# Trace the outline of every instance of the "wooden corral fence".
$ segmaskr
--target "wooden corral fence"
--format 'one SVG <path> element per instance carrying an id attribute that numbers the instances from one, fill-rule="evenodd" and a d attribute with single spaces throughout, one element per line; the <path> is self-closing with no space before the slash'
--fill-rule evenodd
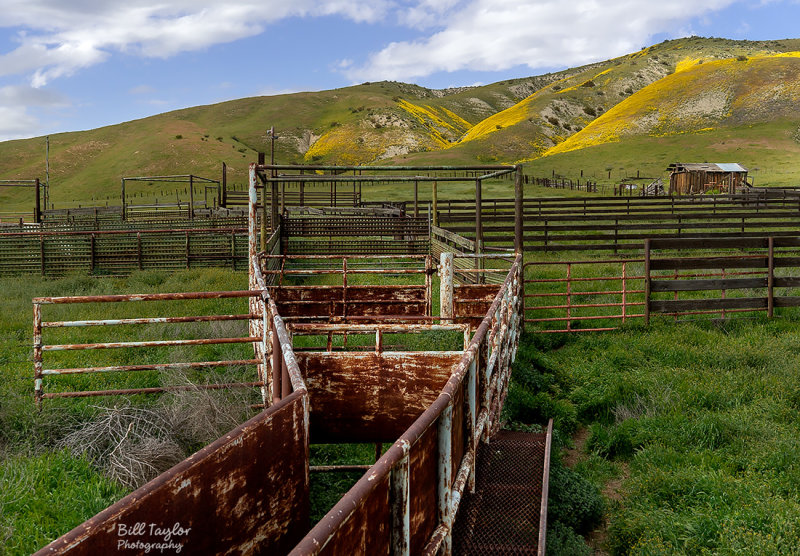
<path id="1" fill-rule="evenodd" d="M 673 315 L 716 314 L 723 318 L 729 313 L 764 311 L 769 317 L 773 316 L 775 308 L 800 306 L 800 279 L 796 276 L 800 261 L 799 255 L 800 237 L 737 238 L 708 240 L 648 240 L 645 244 L 646 303 L 645 318 L 648 322 L 652 313 L 664 313 Z M 669 252 L 676 249 L 714 252 L 711 256 L 676 257 L 658 253 Z M 690 299 L 678 299 L 679 292 L 688 295 Z"/>
<path id="2" fill-rule="evenodd" d="M 782 237 L 649 240 L 645 242 L 645 258 L 604 260 L 542 261 L 525 263 L 525 322 L 533 325 L 528 330 L 535 332 L 568 332 L 612 330 L 633 319 L 642 320 L 646 323 L 657 313 L 673 316 L 709 315 L 724 318 L 740 312 L 764 312 L 772 318 L 776 308 L 800 306 L 800 278 L 796 277 L 800 263 L 800 237 Z M 690 256 L 676 254 L 689 251 Z"/>
<path id="3" fill-rule="evenodd" d="M 174 228 L 126 230 L 9 232 L 0 233 L 0 275 L 27 273 L 39 273 L 43 276 L 56 276 L 74 272 L 84 272 L 119 275 L 139 270 L 174 270 L 202 267 L 225 267 L 233 269 L 247 269 L 248 245 L 247 228 L 216 228 Z"/>
<path id="4" fill-rule="evenodd" d="M 602 250 L 607 251 L 641 250 L 645 239 L 743 237 L 795 235 L 800 227 L 800 197 L 738 194 L 732 195 L 685 197 L 577 198 L 555 198 L 525 199 L 523 204 L 524 220 L 523 228 L 524 250 L 545 252 Z M 472 223 L 480 213 L 483 244 L 490 246 L 512 247 L 515 230 L 515 205 L 513 199 L 494 199 L 481 202 L 481 213 L 475 211 L 475 202 L 463 200 L 439 201 L 434 220 L 439 226 L 474 240 L 477 227 Z"/>

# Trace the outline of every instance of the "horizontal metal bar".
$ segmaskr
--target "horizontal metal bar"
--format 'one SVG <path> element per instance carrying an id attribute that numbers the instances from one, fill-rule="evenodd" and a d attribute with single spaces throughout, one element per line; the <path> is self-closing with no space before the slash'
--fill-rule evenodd
<path id="1" fill-rule="evenodd" d="M 545 318 L 525 319 L 525 322 L 550 322 L 571 321 L 594 320 L 615 319 L 644 317 L 644 314 L 627 314 L 625 315 L 605 315 L 583 316 L 561 317 Z M 637 304 L 627 304 L 630 305 L 644 305 L 642 302 Z"/>
<path id="2" fill-rule="evenodd" d="M 42 375 L 61 375 L 78 374 L 102 372 L 117 372 L 157 370 L 184 369 L 190 368 L 193 369 L 214 367 L 229 366 L 251 365 L 263 363 L 260 359 L 246 359 L 242 360 L 213 361 L 181 363 L 153 364 L 132 365 L 118 366 L 91 367 L 64 369 L 47 369 L 42 371 Z"/>
<path id="3" fill-rule="evenodd" d="M 146 388 L 97 391 L 67 392 L 47 393 L 43 394 L 42 398 L 47 399 L 88 397 L 112 395 L 127 395 L 160 393 L 174 391 L 183 391 L 200 389 L 203 390 L 212 390 L 236 388 L 243 388 L 260 387 L 264 386 L 264 382 L 252 382 L 248 383 L 233 383 L 217 384 L 197 385 L 173 386 Z"/>
<path id="4" fill-rule="evenodd" d="M 88 296 L 48 297 L 33 298 L 32 303 L 37 304 L 65 304 L 78 303 L 148 301 L 177 300 L 218 299 L 228 298 L 259 297 L 264 290 L 244 290 L 238 291 L 194 292 L 172 293 L 142 294 L 104 295 Z"/>
<path id="5" fill-rule="evenodd" d="M 606 291 L 574 292 L 563 292 L 549 293 L 527 294 L 524 295 L 525 298 L 559 297 L 578 296 L 601 295 L 619 295 L 624 293 L 627 294 L 636 294 L 645 293 L 645 290 L 627 290 L 623 291 Z"/>
<path id="6" fill-rule="evenodd" d="M 227 234 L 236 233 L 243 234 L 247 233 L 248 229 L 244 227 L 221 227 L 217 228 L 185 228 L 143 229 L 110 230 L 52 231 L 37 231 L 33 230 L 18 232 L 4 232 L 0 233 L 0 237 L 17 237 L 21 236 L 40 237 L 49 237 L 53 236 L 62 237 L 83 236 L 124 235 L 134 235 L 139 234 L 146 235 L 159 233 L 164 234 L 168 233 L 183 234 L 187 232 L 192 233 L 201 233 L 218 232 Z"/>
<path id="7" fill-rule="evenodd" d="M 240 315 L 217 315 L 174 317 L 137 318 L 125 319 L 115 319 L 83 321 L 62 321 L 42 322 L 42 328 L 76 327 L 103 326 L 137 324 L 179 323 L 198 322 L 207 322 L 230 321 L 249 320 L 261 318 L 259 315 L 251 314 L 244 314 Z"/>
<path id="8" fill-rule="evenodd" d="M 363 473 L 370 469 L 372 465 L 320 465 L 318 466 L 309 466 L 309 471 L 312 472 L 359 472 Z"/>
<path id="9" fill-rule="evenodd" d="M 238 337 L 236 338 L 222 338 L 200 339 L 174 340 L 165 340 L 134 342 L 102 343 L 82 344 L 46 345 L 40 346 L 43 351 L 84 350 L 97 349 L 105 349 L 147 347 L 176 346 L 207 345 L 244 343 L 251 343 L 264 341 L 261 337 Z"/>
<path id="10" fill-rule="evenodd" d="M 462 331 L 468 328 L 468 324 L 371 324 L 327 324 L 305 323 L 294 323 L 287 325 L 287 329 L 294 335 L 310 335 L 331 332 L 362 332 L 366 333 L 379 331 L 391 333 L 404 333 L 434 331 L 451 331 L 455 330 Z"/>

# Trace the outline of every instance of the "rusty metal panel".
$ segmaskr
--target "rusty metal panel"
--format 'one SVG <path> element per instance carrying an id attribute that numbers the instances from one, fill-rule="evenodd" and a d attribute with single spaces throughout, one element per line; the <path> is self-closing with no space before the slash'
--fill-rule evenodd
<path id="1" fill-rule="evenodd" d="M 410 491 L 411 495 L 410 506 L 411 554 L 421 554 L 438 523 L 437 506 L 438 502 L 437 485 L 437 476 L 438 432 L 435 426 L 429 428 L 414 445 L 410 453 Z"/>
<path id="2" fill-rule="evenodd" d="M 455 322 L 460 323 L 468 323 L 475 327 L 477 327 L 483 319 L 501 288 L 501 286 L 492 284 L 493 285 L 463 285 L 454 287 L 454 310 Z"/>
<path id="3" fill-rule="evenodd" d="M 224 553 L 277 554 L 288 552 L 308 529 L 309 499 L 303 393 L 297 393 L 253 418 L 39 551 L 37 555 L 68 553 L 78 555 L 112 554 L 122 551 L 134 553 L 179 552 L 187 554 L 220 554 Z"/>
<path id="4" fill-rule="evenodd" d="M 306 320 L 320 320 L 326 322 L 338 318 L 351 317 L 426 316 L 427 302 L 425 286 L 346 286 L 301 287 L 273 287 L 270 293 L 275 301 L 281 316 L 288 318 L 302 317 Z"/>
<path id="5" fill-rule="evenodd" d="M 310 398 L 311 437 L 315 443 L 346 442 L 392 442 L 401 435 L 437 397 L 462 356 L 462 352 L 380 352 L 297 352 L 295 356 L 306 382 Z"/>
<path id="6" fill-rule="evenodd" d="M 349 556 L 358 554 L 373 555 L 390 555 L 391 539 L 391 532 L 390 527 L 392 519 L 389 496 L 389 475 L 380 478 L 380 482 L 368 496 L 358 501 L 360 505 L 351 515 L 347 521 L 329 540 L 319 553 L 325 555 L 334 555 Z"/>

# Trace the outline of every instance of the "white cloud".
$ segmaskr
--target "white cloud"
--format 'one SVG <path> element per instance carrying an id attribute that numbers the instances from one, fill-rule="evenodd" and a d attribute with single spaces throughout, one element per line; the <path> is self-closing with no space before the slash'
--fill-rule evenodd
<path id="1" fill-rule="evenodd" d="M 0 0 L 0 27 L 21 27 L 27 30 L 15 36 L 18 47 L 0 56 L 0 76 L 29 75 L 32 86 L 41 87 L 59 77 L 72 75 L 79 70 L 104 61 L 114 52 L 123 52 L 155 58 L 172 56 L 182 52 L 193 51 L 259 34 L 267 24 L 288 17 L 338 15 L 360 22 L 375 22 L 385 17 L 391 0 L 295 0 L 289 3 L 282 0 L 233 0 L 222 2 L 215 0 L 178 0 L 160 4 L 151 0 L 72 0 L 66 3 L 59 0 Z"/>
<path id="2" fill-rule="evenodd" d="M 472 0 L 464 5 L 447 0 L 448 9 L 443 12 L 424 11 L 424 17 L 434 17 L 441 30 L 417 40 L 391 43 L 380 51 L 371 55 L 365 64 L 347 69 L 344 74 L 355 82 L 386 79 L 407 80 L 426 76 L 436 72 L 464 70 L 486 71 L 503 70 L 518 65 L 526 65 L 532 69 L 559 66 L 573 66 L 610 58 L 640 49 L 654 33 L 671 31 L 691 19 L 732 5 L 737 0 L 674 0 L 667 2 L 632 0 L 576 0 L 572 2 L 557 0 Z M 430 2 L 418 2 L 417 10 L 424 10 Z M 408 22 L 414 22 L 413 17 L 408 14 Z"/>
<path id="3" fill-rule="evenodd" d="M 69 106 L 69 102 L 61 95 L 45 89 L 38 89 L 27 86 L 2 86 L 0 90 L 0 141 L 24 137 L 31 137 L 37 135 L 41 130 L 41 121 L 31 113 L 31 109 L 44 109 L 61 108 Z"/>

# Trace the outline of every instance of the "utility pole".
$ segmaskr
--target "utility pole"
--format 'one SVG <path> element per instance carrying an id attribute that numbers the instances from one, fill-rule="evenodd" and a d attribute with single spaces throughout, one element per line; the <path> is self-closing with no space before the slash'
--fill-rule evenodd
<path id="1" fill-rule="evenodd" d="M 47 210 L 49 199 L 50 199 L 49 194 L 50 183 L 49 182 L 49 136 L 46 136 L 46 180 L 44 192 L 44 204 L 45 210 Z"/>

